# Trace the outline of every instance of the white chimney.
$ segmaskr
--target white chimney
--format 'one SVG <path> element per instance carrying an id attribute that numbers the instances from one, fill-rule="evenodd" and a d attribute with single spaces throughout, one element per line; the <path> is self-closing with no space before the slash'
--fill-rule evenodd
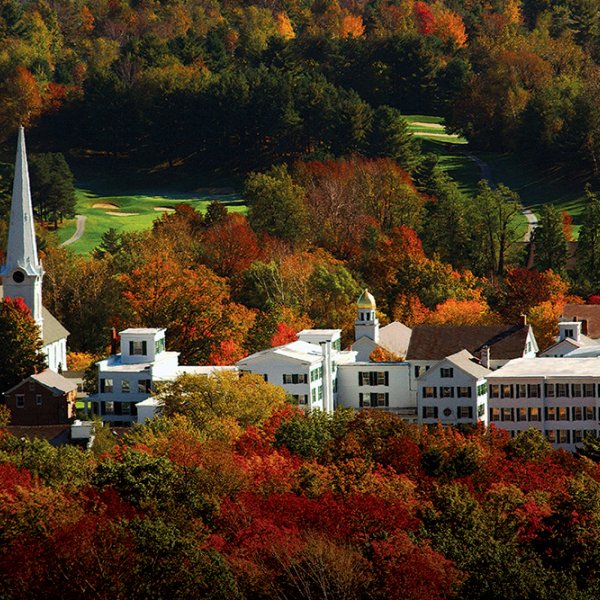
<path id="1" fill-rule="evenodd" d="M 489 369 L 490 367 L 490 347 L 486 345 L 484 345 L 481 349 L 480 355 L 480 359 L 481 365 Z"/>

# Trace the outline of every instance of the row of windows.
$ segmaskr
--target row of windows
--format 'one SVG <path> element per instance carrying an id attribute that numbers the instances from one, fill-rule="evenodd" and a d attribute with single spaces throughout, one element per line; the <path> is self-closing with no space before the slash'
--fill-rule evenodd
<path id="1" fill-rule="evenodd" d="M 100 378 L 100 393 L 112 393 L 114 391 L 114 383 L 113 379 L 107 378 Z M 151 380 L 147 379 L 142 380 L 137 380 L 137 393 L 150 393 L 151 389 Z M 121 380 L 120 393 L 131 393 L 131 382 L 128 380 Z"/>
<path id="2" fill-rule="evenodd" d="M 16 408 L 24 408 L 25 404 L 24 395 L 20 394 L 16 394 L 15 397 Z M 42 395 L 37 393 L 35 397 L 37 406 L 41 406 L 43 402 Z"/>
<path id="3" fill-rule="evenodd" d="M 596 383 L 576 383 L 570 384 L 564 383 L 544 384 L 545 397 L 587 397 L 594 398 L 598 396 Z M 490 398 L 541 398 L 541 384 L 490 384 L 489 389 L 489 394 Z"/>
<path id="4" fill-rule="evenodd" d="M 101 403 L 101 409 L 102 415 L 135 415 L 137 411 L 134 403 L 128 402 L 120 402 L 106 401 Z"/>
<path id="5" fill-rule="evenodd" d="M 308 383 L 308 374 L 283 374 L 283 384 L 303 384 Z"/>
<path id="6" fill-rule="evenodd" d="M 596 436 L 597 434 L 596 430 L 546 430 L 546 436 L 549 442 L 554 443 L 571 443 L 571 439 L 574 444 L 583 443 L 584 438 L 591 436 Z"/>
<path id="7" fill-rule="evenodd" d="M 389 385 L 389 371 L 365 371 L 358 373 L 358 386 L 376 386 L 380 385 L 387 386 Z"/>
<path id="8" fill-rule="evenodd" d="M 389 407 L 389 393 L 359 393 L 359 407 Z"/>
<path id="9" fill-rule="evenodd" d="M 472 388 L 469 386 L 460 386 L 456 387 L 448 386 L 441 386 L 438 388 L 434 386 L 422 387 L 422 398 L 455 398 L 453 397 L 461 398 L 472 398 Z"/>
<path id="10" fill-rule="evenodd" d="M 578 407 L 545 407 L 544 412 L 545 421 L 571 421 L 592 420 L 596 420 L 596 407 L 592 406 Z M 542 409 L 537 407 L 519 407 L 517 408 L 490 408 L 490 421 L 541 421 Z"/>
<path id="11" fill-rule="evenodd" d="M 456 409 L 456 418 L 461 419 L 473 419 L 473 406 L 458 406 Z M 438 418 L 440 414 L 440 409 L 436 406 L 422 406 L 422 418 L 427 419 Z M 445 408 L 441 411 L 441 415 L 446 418 L 454 417 L 454 411 L 449 408 Z"/>
<path id="12" fill-rule="evenodd" d="M 320 386 L 317 388 L 313 388 L 311 391 L 311 399 L 313 403 L 317 402 L 318 400 L 322 400 L 323 396 L 323 388 L 324 387 Z"/>
<path id="13" fill-rule="evenodd" d="M 321 366 L 316 369 L 310 371 L 310 378 L 311 382 L 313 382 L 322 379 L 323 373 L 323 367 Z"/>

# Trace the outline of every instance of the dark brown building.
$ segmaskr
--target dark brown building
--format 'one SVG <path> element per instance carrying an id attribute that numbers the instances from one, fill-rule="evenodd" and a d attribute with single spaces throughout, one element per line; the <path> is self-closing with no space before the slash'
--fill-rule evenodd
<path id="1" fill-rule="evenodd" d="M 73 383 L 59 374 L 47 369 L 42 372 L 31 376 L 4 393 L 4 400 L 11 413 L 11 425 L 18 426 L 32 426 L 65 424 L 75 417 L 75 409 L 77 390 L 77 386 Z"/>

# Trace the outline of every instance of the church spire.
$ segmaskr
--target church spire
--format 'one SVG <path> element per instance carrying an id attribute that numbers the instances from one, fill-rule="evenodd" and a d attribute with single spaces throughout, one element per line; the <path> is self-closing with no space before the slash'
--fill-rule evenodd
<path id="1" fill-rule="evenodd" d="M 12 271 L 16 268 L 21 268 L 29 275 L 37 275 L 41 269 L 37 253 L 33 213 L 24 132 L 22 125 L 19 129 L 15 168 L 7 251 L 3 275 L 7 271 Z"/>
<path id="2" fill-rule="evenodd" d="M 34 319 L 42 329 L 42 280 L 44 272 L 38 257 L 36 243 L 33 211 L 31 197 L 24 131 L 22 125 L 19 129 L 17 148 L 8 240 L 5 262 L 0 272 L 3 285 L 3 296 L 8 297 L 22 297 L 30 310 Z"/>

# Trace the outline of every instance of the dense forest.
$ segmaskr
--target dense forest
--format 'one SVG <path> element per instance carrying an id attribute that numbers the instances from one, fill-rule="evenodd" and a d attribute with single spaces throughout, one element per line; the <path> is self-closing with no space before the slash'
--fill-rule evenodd
<path id="1" fill-rule="evenodd" d="M 94 453 L 67 446 L 57 449 L 45 442 L 20 439 L 0 431 L 0 595 L 7 599 L 54 597 L 58 589 L 62 598 L 118 598 L 305 599 L 309 598 L 430 600 L 456 598 L 467 600 L 591 600 L 598 597 L 600 537 L 600 470 L 594 461 L 554 450 L 534 429 L 512 440 L 496 429 L 460 433 L 450 429 L 417 429 L 394 415 L 372 411 L 305 414 L 285 402 L 283 390 L 251 375 L 238 380 L 223 374 L 213 379 L 188 376 L 162 389 L 166 415 L 145 427 L 137 427 L 118 440 L 107 430 L 100 429 Z M 587 449 L 598 459 L 598 448 Z"/>
<path id="2" fill-rule="evenodd" d="M 5 0 L 0 8 L 0 123 L 3 138 L 12 133 L 20 121 L 38 124 L 37 138 L 51 140 L 53 151 L 77 148 L 121 155 L 135 155 L 145 162 L 160 159 L 172 163 L 193 157 L 207 167 L 262 168 L 306 154 L 319 158 L 357 152 L 382 154 L 399 112 L 444 115 L 450 128 L 464 134 L 476 146 L 534 154 L 540 162 L 559 164 L 591 177 L 598 175 L 600 96 L 597 92 L 600 51 L 600 8 L 597 0 L 435 1 L 298 0 L 249 2 L 192 0 Z"/>

